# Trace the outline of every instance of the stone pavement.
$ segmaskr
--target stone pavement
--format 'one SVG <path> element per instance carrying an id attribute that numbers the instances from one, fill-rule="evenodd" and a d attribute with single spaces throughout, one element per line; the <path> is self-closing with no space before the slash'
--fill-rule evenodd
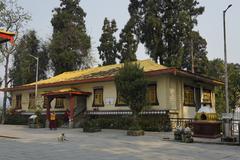
<path id="1" fill-rule="evenodd" d="M 240 146 L 233 146 L 209 144 L 202 144 L 198 143 L 188 144 L 161 140 L 164 138 L 170 137 L 173 133 L 159 133 L 147 132 L 145 136 L 135 137 L 126 136 L 126 131 L 120 130 L 103 130 L 102 132 L 94 133 L 86 133 L 82 132 L 82 129 L 59 129 L 55 131 L 51 131 L 45 128 L 41 129 L 32 129 L 22 126 L 0 125 L 0 160 L 38 160 L 42 159 L 47 160 L 240 160 Z M 57 137 L 63 132 L 66 134 L 68 140 L 62 143 L 57 141 Z"/>

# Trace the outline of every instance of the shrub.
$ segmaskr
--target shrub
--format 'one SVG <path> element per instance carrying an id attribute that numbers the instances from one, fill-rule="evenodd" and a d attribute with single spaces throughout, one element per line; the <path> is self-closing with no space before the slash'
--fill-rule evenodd
<path id="1" fill-rule="evenodd" d="M 89 120 L 85 120 L 88 121 L 93 118 L 98 121 L 97 122 L 100 128 L 111 129 L 123 129 L 127 130 L 128 129 L 133 130 L 137 130 L 142 129 L 146 131 L 171 131 L 171 126 L 169 117 L 166 113 L 166 115 L 141 115 L 138 117 L 139 125 L 140 126 L 136 126 L 132 125 L 132 117 L 129 115 L 111 115 L 91 116 L 90 115 Z"/>
<path id="2" fill-rule="evenodd" d="M 84 132 L 96 132 L 101 131 L 101 129 L 98 123 L 98 120 L 96 119 L 90 119 L 88 120 L 87 120 L 84 122 L 83 129 Z"/>
<path id="3" fill-rule="evenodd" d="M 128 129 L 135 130 L 140 130 L 141 128 L 138 121 L 138 115 L 143 109 L 146 105 L 146 101 L 147 83 L 148 83 L 145 77 L 143 68 L 141 68 L 139 64 L 127 62 L 124 65 L 119 71 L 115 78 L 115 82 L 118 93 L 129 106 L 132 111 L 132 121 L 131 125 L 133 125 Z"/>
<path id="4" fill-rule="evenodd" d="M 21 125 L 27 125 L 28 123 L 28 121 L 29 115 L 14 114 L 7 114 L 6 117 L 5 124 Z"/>

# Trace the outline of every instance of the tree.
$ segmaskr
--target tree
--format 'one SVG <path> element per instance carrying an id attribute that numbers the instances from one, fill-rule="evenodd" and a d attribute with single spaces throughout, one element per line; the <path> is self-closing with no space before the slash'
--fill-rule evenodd
<path id="1" fill-rule="evenodd" d="M 103 32 L 100 38 L 100 42 L 101 42 L 100 46 L 98 48 L 99 53 L 100 57 L 100 58 L 103 62 L 103 66 L 104 65 L 116 64 L 116 59 L 118 58 L 117 51 L 117 44 L 116 39 L 114 36 L 114 34 L 117 30 L 116 22 L 114 19 L 110 22 L 106 17 L 104 20 L 104 23 L 102 29 Z"/>
<path id="2" fill-rule="evenodd" d="M 6 30 L 6 31 L 10 31 L 15 33 L 15 44 L 18 40 L 20 31 L 23 26 L 30 18 L 30 16 L 26 13 L 22 7 L 18 6 L 15 0 L 2 0 L 2 2 L 1 2 L 4 6 L 5 7 L 1 10 L 0 11 L 0 24 L 1 22 Z M 8 88 L 8 86 L 10 82 L 8 79 L 9 77 L 9 61 L 11 57 L 10 56 L 15 52 L 16 46 L 17 45 L 10 45 L 7 43 L 5 43 L 0 49 L 0 51 L 1 53 L 4 58 L 5 65 L 4 66 L 4 88 Z M 7 96 L 7 92 L 4 92 L 3 103 L 2 122 L 3 123 L 5 122 L 6 108 Z"/>
<path id="3" fill-rule="evenodd" d="M 13 85 L 15 86 L 33 82 L 35 82 L 36 72 L 36 61 L 33 57 L 29 56 L 32 55 L 39 58 L 38 77 L 40 79 L 44 79 L 48 76 L 46 74 L 48 63 L 48 53 L 45 45 L 40 45 L 40 42 L 37 37 L 35 31 L 30 31 L 24 35 L 23 36 L 20 40 L 16 48 L 16 52 L 14 53 L 14 57 L 13 66 L 10 73 L 10 77 L 13 81 Z"/>
<path id="4" fill-rule="evenodd" d="M 136 33 L 138 34 L 142 43 L 144 43 L 148 53 L 152 59 L 161 64 L 168 66 L 174 66 L 181 69 L 184 50 L 184 41 L 189 38 L 189 35 L 192 31 L 195 25 L 197 25 L 197 16 L 202 14 L 205 8 L 201 7 L 197 7 L 199 3 L 195 0 L 173 0 L 169 1 L 159 0 L 147 0 L 149 1 L 141 0 L 131 0 L 129 7 L 129 11 L 131 16 L 138 20 L 137 23 L 138 28 Z"/>
<path id="5" fill-rule="evenodd" d="M 137 37 L 134 33 L 134 21 L 130 19 L 120 34 L 120 39 L 118 45 L 118 50 L 121 56 L 120 57 L 120 62 L 122 63 L 128 61 L 137 61 L 136 54 L 135 54 L 137 50 L 139 41 Z"/>
<path id="6" fill-rule="evenodd" d="M 141 68 L 139 64 L 133 63 L 124 63 L 124 65 L 119 71 L 115 78 L 115 82 L 118 93 L 129 106 L 133 113 L 133 125 L 131 129 L 138 130 L 139 130 L 139 125 L 137 119 L 139 112 L 141 112 L 146 104 L 146 99 L 147 81 L 145 78 L 143 68 Z"/>
<path id="7" fill-rule="evenodd" d="M 207 75 L 211 77 L 219 80 L 224 81 L 224 61 L 222 59 L 216 58 L 218 59 L 210 60 L 208 63 L 208 70 Z"/>
<path id="8" fill-rule="evenodd" d="M 224 64 L 223 60 L 219 59 L 213 59 L 215 60 L 210 60 L 208 64 L 208 70 L 207 74 L 208 76 L 213 78 L 216 79 L 223 81 L 224 79 Z M 216 99 L 215 98 L 216 104 L 216 112 L 220 115 L 225 112 L 225 95 L 224 86 L 216 86 L 214 91 Z"/>
<path id="9" fill-rule="evenodd" d="M 231 107 L 232 110 L 233 108 L 234 110 L 235 106 L 239 106 L 240 92 L 240 66 L 239 64 L 235 64 L 231 63 L 229 64 L 228 65 L 228 70 L 229 90 L 229 103 Z M 220 59 L 215 59 L 211 61 L 209 61 L 208 70 L 208 76 L 224 81 L 224 61 Z M 225 90 L 224 86 L 217 86 L 215 90 L 216 98 L 216 109 L 218 113 L 222 113 L 225 112 Z"/>
<path id="10" fill-rule="evenodd" d="M 240 103 L 240 64 L 236 64 L 230 63 L 232 64 L 228 64 L 228 69 L 229 85 L 229 104 L 231 107 L 231 109 L 235 109 L 236 106 L 240 106 L 239 101 Z"/>
<path id="11" fill-rule="evenodd" d="M 91 46 L 90 37 L 86 32 L 85 19 L 86 14 L 79 4 L 81 0 L 61 0 L 60 7 L 53 10 L 53 17 L 51 21 L 53 27 L 53 31 L 52 38 L 49 48 L 50 54 L 51 66 L 53 70 L 55 75 L 59 74 L 66 71 L 70 71 L 84 68 L 88 68 L 91 64 L 92 58 L 90 54 L 90 50 Z"/>
<path id="12" fill-rule="evenodd" d="M 185 40 L 184 45 L 184 50 L 181 68 L 184 69 L 191 71 L 192 63 L 192 59 L 191 52 L 192 52 L 194 64 L 194 72 L 200 74 L 207 74 L 208 66 L 207 68 L 208 64 L 207 52 L 206 47 L 207 49 L 207 44 L 206 40 L 201 37 L 199 33 L 200 32 L 192 31 L 190 38 Z"/>

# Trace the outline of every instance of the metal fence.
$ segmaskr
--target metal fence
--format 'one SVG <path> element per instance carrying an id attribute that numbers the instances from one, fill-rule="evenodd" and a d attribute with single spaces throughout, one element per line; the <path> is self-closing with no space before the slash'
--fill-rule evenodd
<path id="1" fill-rule="evenodd" d="M 186 127 L 190 127 L 191 128 L 192 127 L 191 122 L 195 119 L 189 118 L 170 118 L 172 128 L 174 129 L 178 126 Z"/>
<path id="2" fill-rule="evenodd" d="M 174 129 L 175 128 L 178 126 L 186 127 L 190 127 L 191 129 L 192 125 L 191 122 L 192 122 L 195 120 L 191 118 L 170 118 L 172 128 Z M 239 119 L 237 118 L 231 120 L 232 130 L 233 135 L 238 135 L 239 133 L 240 116 L 240 115 L 239 113 Z M 220 121 L 222 122 L 221 119 Z"/>

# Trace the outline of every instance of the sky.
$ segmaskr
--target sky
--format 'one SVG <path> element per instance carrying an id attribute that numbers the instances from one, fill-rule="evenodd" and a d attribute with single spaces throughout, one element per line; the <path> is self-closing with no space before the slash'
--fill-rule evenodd
<path id="1" fill-rule="evenodd" d="M 222 11 L 230 4 L 233 6 L 228 10 L 226 15 L 227 45 L 227 50 L 228 62 L 239 63 L 240 61 L 240 53 L 238 53 L 240 40 L 240 19 L 236 19 L 239 17 L 240 13 L 238 6 L 240 6 L 240 0 L 197 0 L 200 2 L 200 6 L 204 6 L 205 10 L 204 14 L 198 17 L 198 25 L 195 30 L 199 31 L 202 36 L 206 39 L 208 44 L 207 48 L 208 54 L 209 59 L 219 58 L 223 58 L 224 53 L 223 46 L 223 15 Z M 92 52 L 94 53 L 96 60 L 98 60 L 97 49 L 96 49 L 99 44 L 99 39 L 102 32 L 101 28 L 102 28 L 104 18 L 115 19 L 117 23 L 118 29 L 117 36 L 129 18 L 128 9 L 129 0 L 81 0 L 80 4 L 81 6 L 87 14 L 86 19 L 86 25 L 88 34 L 92 37 Z M 58 7 L 61 2 L 58 0 L 18 0 L 18 4 L 31 14 L 32 19 L 25 28 L 36 30 L 39 36 L 42 40 L 46 40 L 51 37 L 52 27 L 50 22 L 52 17 L 52 12 L 53 8 Z M 140 45 L 137 54 L 138 59 L 145 59 L 149 57 L 145 53 L 144 46 Z"/>
<path id="2" fill-rule="evenodd" d="M 240 53 L 238 52 L 240 48 L 240 19 L 237 17 L 240 17 L 240 0 L 197 0 L 200 2 L 200 6 L 205 6 L 205 11 L 202 15 L 198 17 L 198 26 L 194 29 L 200 32 L 201 36 L 207 40 L 208 46 L 207 44 L 208 57 L 210 60 L 215 58 L 219 58 L 223 59 L 224 55 L 223 44 L 223 10 L 226 9 L 229 4 L 232 4 L 232 7 L 227 11 L 226 18 L 227 48 L 227 52 L 228 62 L 235 63 L 240 63 Z M 115 19 L 117 23 L 118 29 L 117 36 L 126 23 L 129 17 L 128 10 L 129 0 L 81 0 L 80 5 L 84 10 L 87 14 L 86 19 L 86 25 L 88 34 L 91 36 L 92 46 L 92 51 L 94 56 L 97 61 L 95 65 L 100 63 L 98 54 L 97 53 L 97 48 L 102 31 L 102 27 L 104 18 L 106 17 L 109 19 Z M 52 27 L 50 22 L 52 17 L 52 11 L 54 8 L 59 6 L 60 2 L 59 0 L 18 0 L 18 5 L 22 6 L 32 17 L 31 21 L 23 28 L 28 29 L 35 29 L 40 39 L 44 40 L 48 40 L 51 36 L 52 32 Z M 150 57 L 145 54 L 145 50 L 143 45 L 140 45 L 136 54 L 138 59 L 146 59 Z M 0 74 L 3 75 L 3 63 L 0 67 Z"/>

